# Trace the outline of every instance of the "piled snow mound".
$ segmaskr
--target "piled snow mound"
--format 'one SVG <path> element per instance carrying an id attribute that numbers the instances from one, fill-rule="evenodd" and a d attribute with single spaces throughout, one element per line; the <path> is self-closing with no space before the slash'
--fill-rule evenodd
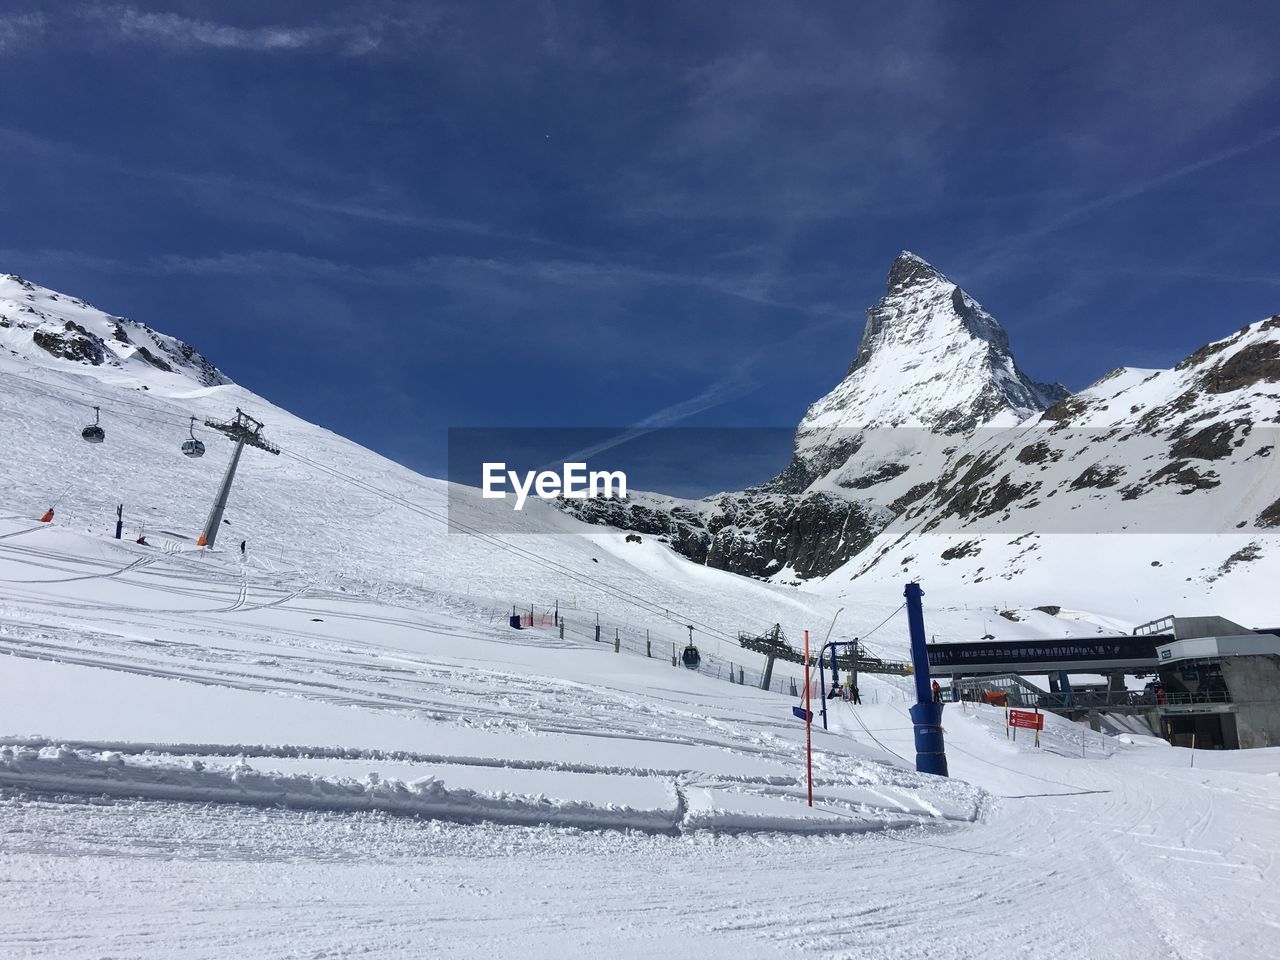
<path id="1" fill-rule="evenodd" d="M 919 777 L 920 793 L 938 794 L 927 799 L 910 792 L 888 792 L 871 787 L 830 786 L 815 793 L 815 807 L 808 807 L 800 789 L 736 783 L 703 784 L 686 790 L 676 781 L 651 777 L 610 777 L 614 800 L 587 800 L 570 795 L 580 775 L 558 775 L 556 793 L 523 793 L 507 789 L 484 791 L 448 784 L 446 770 L 405 781 L 371 772 L 363 779 L 253 769 L 244 758 L 232 764 L 188 757 L 184 762 L 145 756 L 126 757 L 115 751 L 97 752 L 60 745 L 35 749 L 19 746 L 0 747 L 0 787 L 44 793 L 124 797 L 190 802 L 233 803 L 343 812 L 372 811 L 452 821 L 551 826 L 601 830 L 635 830 L 666 833 L 767 831 L 813 833 L 854 833 L 919 826 L 946 820 L 969 822 L 977 818 L 979 791 L 962 784 L 932 784 Z M 503 771 L 504 783 L 519 782 L 518 772 Z"/>

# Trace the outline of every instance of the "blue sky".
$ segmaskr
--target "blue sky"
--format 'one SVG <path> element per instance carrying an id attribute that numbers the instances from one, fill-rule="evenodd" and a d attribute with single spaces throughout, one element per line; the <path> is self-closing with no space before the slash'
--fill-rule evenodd
<path id="1" fill-rule="evenodd" d="M 1079 388 L 1116 365 L 1169 366 L 1201 344 L 1280 309 L 1280 56 L 1280 10 L 1269 4 L 703 3 L 320 3 L 30 4 L 0 5 L 0 266 L 188 340 L 240 382 L 294 411 L 423 471 L 442 475 L 446 426 L 791 425 L 844 374 L 893 256 L 907 247 L 962 284 L 1007 327 L 1019 362 L 1033 377 Z"/>

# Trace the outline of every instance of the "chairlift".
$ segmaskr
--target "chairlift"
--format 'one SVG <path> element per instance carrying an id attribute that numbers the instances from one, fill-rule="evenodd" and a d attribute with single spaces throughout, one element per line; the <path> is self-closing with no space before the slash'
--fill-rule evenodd
<path id="1" fill-rule="evenodd" d="M 681 659 L 683 666 L 691 670 L 696 670 L 700 668 L 701 657 L 697 646 L 691 641 L 685 648 L 682 654 Z"/>
<path id="2" fill-rule="evenodd" d="M 100 410 L 98 406 L 94 406 L 95 416 L 95 420 L 94 424 L 88 425 L 83 428 L 81 433 L 82 439 L 90 443 L 102 443 L 105 439 L 105 432 L 100 425 Z"/>
<path id="3" fill-rule="evenodd" d="M 203 456 L 205 452 L 205 446 L 202 441 L 194 437 L 194 428 L 195 416 L 192 416 L 189 429 L 190 437 L 182 443 L 181 450 L 184 455 L 191 458 L 198 458 Z"/>

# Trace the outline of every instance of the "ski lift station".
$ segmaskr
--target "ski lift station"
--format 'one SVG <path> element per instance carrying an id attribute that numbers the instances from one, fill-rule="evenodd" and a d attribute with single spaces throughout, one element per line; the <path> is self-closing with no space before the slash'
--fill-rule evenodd
<path id="1" fill-rule="evenodd" d="M 1193 628 L 1177 629 L 1181 621 L 1197 621 L 1207 618 L 1168 618 L 1174 622 L 1175 640 L 1156 647 L 1161 688 L 1159 710 L 1166 737 L 1177 745 L 1190 745 L 1193 735 L 1195 744 L 1226 749 L 1261 747 L 1280 745 L 1280 630 L 1254 632 L 1239 628 L 1229 633 L 1203 635 Z"/>
<path id="2" fill-rule="evenodd" d="M 1142 717 L 1153 732 L 1177 745 L 1211 749 L 1255 748 L 1280 745 L 1280 628 L 1249 629 L 1220 616 L 1170 617 L 1140 625 L 1132 635 L 1045 640 L 929 644 L 930 671 L 936 678 L 951 677 L 953 695 L 995 697 L 1011 706 L 1037 707 L 1098 728 L 1104 714 Z M 1147 678 L 1144 689 L 1129 689 L 1127 677 Z M 1047 690 L 1028 678 L 1047 678 Z"/>

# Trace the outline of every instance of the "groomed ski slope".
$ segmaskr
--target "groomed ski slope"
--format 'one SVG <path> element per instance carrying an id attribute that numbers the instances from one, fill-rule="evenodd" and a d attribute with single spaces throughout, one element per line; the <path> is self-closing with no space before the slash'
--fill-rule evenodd
<path id="1" fill-rule="evenodd" d="M 632 651 L 441 611 L 295 586 L 294 576 L 241 565 L 234 550 L 200 554 L 166 540 L 149 549 L 11 518 L 0 523 L 0 664 L 1 877 L 7 897 L 0 934 L 24 956 L 398 956 L 708 955 L 974 956 L 994 950 L 1028 956 L 1222 957 L 1271 952 L 1280 920 L 1271 892 L 1280 832 L 1280 750 L 1195 755 L 1145 738 L 1108 738 L 1052 718 L 1041 749 L 1006 739 L 1001 710 L 947 707 L 951 781 L 915 775 L 905 690 L 867 677 L 862 708 L 833 703 L 830 734 L 815 730 L 815 808 L 804 805 L 803 731 L 787 697 L 729 684 Z"/>

